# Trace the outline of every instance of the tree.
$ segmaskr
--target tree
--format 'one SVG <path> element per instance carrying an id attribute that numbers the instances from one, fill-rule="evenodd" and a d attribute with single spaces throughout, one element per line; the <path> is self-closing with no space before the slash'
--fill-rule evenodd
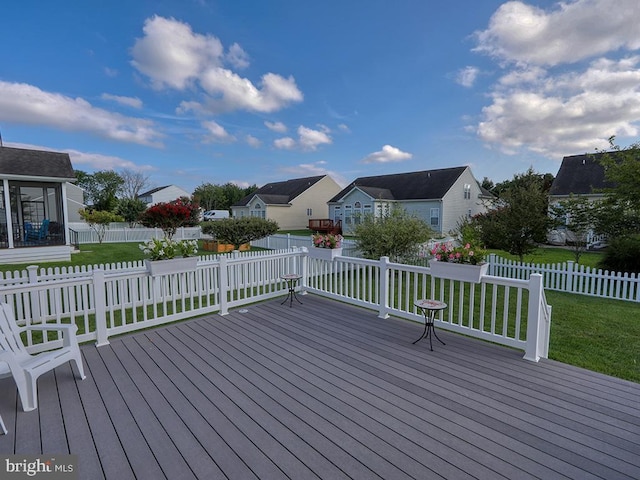
<path id="1" fill-rule="evenodd" d="M 128 222 L 130 227 L 134 227 L 138 221 L 140 216 L 147 208 L 146 203 L 136 198 L 124 198 L 119 201 L 115 213 L 123 217 L 124 221 Z"/>
<path id="2" fill-rule="evenodd" d="M 116 214 L 108 211 L 103 211 L 84 209 L 80 209 L 79 213 L 81 217 L 96 233 L 100 244 L 101 244 L 105 236 L 108 225 L 113 222 L 119 222 L 123 221 L 123 218 Z"/>
<path id="3" fill-rule="evenodd" d="M 602 203 L 598 212 L 596 226 L 599 233 L 605 233 L 612 237 L 617 237 L 640 232 L 640 142 L 635 143 L 624 149 L 615 144 L 615 136 L 609 139 L 611 152 L 601 152 L 599 160 L 605 171 L 605 178 L 615 186 L 605 190 L 606 199 Z"/>
<path id="4" fill-rule="evenodd" d="M 279 228 L 277 223 L 272 220 L 263 219 L 259 217 L 244 217 L 240 218 L 229 218 L 208 222 L 202 223 L 202 233 L 211 235 L 220 242 L 234 245 L 234 249 L 239 249 L 241 245 L 276 233 Z"/>
<path id="5" fill-rule="evenodd" d="M 545 242 L 547 233 L 552 223 L 548 215 L 548 206 L 549 174 L 543 175 L 535 173 L 531 167 L 523 174 L 516 174 L 512 180 L 500 184 L 499 198 L 492 200 L 493 209 L 486 213 L 475 216 L 474 221 L 479 223 L 482 234 L 482 239 L 487 247 L 503 249 L 514 255 L 517 255 L 522 263 L 525 255 L 533 251 L 539 243 Z"/>
<path id="6" fill-rule="evenodd" d="M 137 199 L 140 193 L 148 188 L 150 184 L 150 177 L 141 172 L 127 169 L 123 169 L 119 173 L 122 180 L 122 184 L 119 191 L 122 199 L 126 199 L 133 200 Z"/>
<path id="7" fill-rule="evenodd" d="M 244 188 L 232 183 L 227 183 L 223 185 L 216 185 L 209 183 L 199 185 L 193 192 L 193 196 L 205 211 L 217 209 L 222 210 L 229 210 L 231 206 L 257 189 L 258 187 L 254 185 Z"/>
<path id="8" fill-rule="evenodd" d="M 568 242 L 573 252 L 576 263 L 579 263 L 580 258 L 587 248 L 588 235 L 593 229 L 595 218 L 595 211 L 600 207 L 585 197 L 572 195 L 569 199 L 558 202 L 558 204 L 551 206 L 550 211 L 556 225 L 561 226 L 566 226 L 568 235 Z"/>
<path id="9" fill-rule="evenodd" d="M 427 241 L 434 232 L 424 220 L 408 214 L 402 207 L 396 207 L 387 212 L 379 212 L 379 216 L 365 215 L 362 222 L 355 227 L 354 232 L 357 246 L 365 258 L 377 259 L 383 256 L 387 256 L 394 261 L 413 258 L 417 255 L 419 246 Z"/>
<path id="10" fill-rule="evenodd" d="M 93 210 L 102 211 L 113 211 L 117 205 L 117 195 L 122 185 L 123 181 L 119 174 L 114 171 L 109 170 L 99 171 L 92 174 L 80 171 L 75 171 L 77 184 L 85 190 L 85 202 L 91 205 Z"/>
<path id="11" fill-rule="evenodd" d="M 179 227 L 186 226 L 194 226 L 198 224 L 199 210 L 198 204 L 186 198 L 181 198 L 172 202 L 160 203 L 153 205 L 143 212 L 139 219 L 140 223 L 146 227 L 162 229 L 166 238 L 172 239 Z"/>

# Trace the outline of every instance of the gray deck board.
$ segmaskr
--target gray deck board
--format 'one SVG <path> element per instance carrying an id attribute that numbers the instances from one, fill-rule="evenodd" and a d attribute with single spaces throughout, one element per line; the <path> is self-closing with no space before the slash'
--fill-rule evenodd
<path id="1" fill-rule="evenodd" d="M 80 478 L 259 479 L 369 479 L 373 478 L 522 479 L 531 478 L 640 479 L 640 385 L 552 361 L 526 362 L 520 352 L 437 329 L 446 347 L 435 341 L 433 353 L 425 340 L 413 345 L 423 326 L 398 319 L 379 319 L 373 312 L 307 294 L 292 308 L 276 300 L 252 305 L 223 316 L 208 316 L 112 339 L 110 346 L 82 346 L 87 380 L 76 380 L 69 365 L 62 366 L 39 379 L 39 409 L 23 413 L 11 378 L 0 380 L 0 409 L 10 434 L 0 437 L 0 454 L 78 454 Z"/>

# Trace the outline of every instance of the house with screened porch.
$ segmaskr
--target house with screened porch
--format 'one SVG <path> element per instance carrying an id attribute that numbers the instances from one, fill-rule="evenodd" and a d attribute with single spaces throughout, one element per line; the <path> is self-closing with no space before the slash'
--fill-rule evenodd
<path id="1" fill-rule="evenodd" d="M 69 156 L 65 153 L 0 146 L 0 261 L 4 263 L 23 263 L 41 261 L 69 261 L 71 253 L 68 224 L 67 187 L 69 182 L 76 180 Z"/>

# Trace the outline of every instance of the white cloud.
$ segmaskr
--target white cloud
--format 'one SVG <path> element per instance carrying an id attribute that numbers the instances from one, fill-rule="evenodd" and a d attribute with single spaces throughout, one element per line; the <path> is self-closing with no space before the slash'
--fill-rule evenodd
<path id="1" fill-rule="evenodd" d="M 345 124 L 339 124 L 338 127 L 339 130 L 346 133 L 351 133 L 351 131 L 349 127 Z"/>
<path id="2" fill-rule="evenodd" d="M 292 150 L 298 147 L 302 150 L 309 151 L 315 151 L 320 145 L 333 143 L 331 137 L 323 131 L 313 129 L 300 125 L 297 130 L 298 136 L 297 140 L 291 137 L 286 137 L 278 139 L 274 141 L 274 146 L 279 149 L 283 149 Z"/>
<path id="3" fill-rule="evenodd" d="M 104 93 L 103 93 L 101 97 L 103 99 L 116 102 L 116 103 L 138 109 L 142 108 L 143 104 L 141 100 L 136 97 L 132 97 L 120 96 Z"/>
<path id="4" fill-rule="evenodd" d="M 545 10 L 517 1 L 505 2 L 493 15 L 487 29 L 477 34 L 477 51 L 488 54 L 497 59 L 503 71 L 490 92 L 491 104 L 483 109 L 481 121 L 475 126 L 478 136 L 490 145 L 512 154 L 527 150 L 560 160 L 564 155 L 588 152 L 598 148 L 607 148 L 609 136 L 615 135 L 621 138 L 638 135 L 640 131 L 640 56 L 629 51 L 640 51 L 640 30 L 636 21 L 640 13 L 640 3 L 636 0 L 574 0 L 559 3 L 552 9 Z"/>
<path id="5" fill-rule="evenodd" d="M 468 66 L 458 72 L 456 76 L 456 82 L 461 85 L 465 87 L 469 88 L 473 86 L 477 77 L 479 73 L 479 69 L 476 67 Z"/>
<path id="6" fill-rule="evenodd" d="M 269 130 L 279 133 L 284 133 L 288 130 L 285 124 L 281 122 L 273 122 L 265 121 L 264 124 Z"/>
<path id="7" fill-rule="evenodd" d="M 299 136 L 299 143 L 301 147 L 305 150 L 316 150 L 320 145 L 325 144 L 332 144 L 332 138 L 323 131 L 315 130 L 302 126 L 300 126 L 297 131 Z"/>
<path id="8" fill-rule="evenodd" d="M 235 43 L 230 47 L 226 56 L 226 60 L 234 67 L 238 69 L 243 69 L 249 67 L 249 57 L 247 53 L 243 50 L 239 44 Z"/>
<path id="9" fill-rule="evenodd" d="M 564 63 L 571 63 L 621 49 L 633 51 L 640 48 L 640 29 L 637 22 L 640 17 L 640 3 L 636 0 L 576 0 L 557 3 L 555 9 L 548 11 L 529 5 L 521 1 L 509 1 L 500 6 L 491 18 L 487 29 L 476 33 L 478 44 L 475 50 L 488 54 L 501 60 L 511 62 L 552 66 Z"/>
<path id="10" fill-rule="evenodd" d="M 259 139 L 251 135 L 246 135 L 245 138 L 246 143 L 252 147 L 255 148 L 261 147 L 262 143 Z"/>
<path id="11" fill-rule="evenodd" d="M 498 145 L 506 152 L 514 153 L 521 147 L 558 159 L 565 155 L 592 151 L 596 148 L 606 148 L 608 136 L 637 136 L 640 131 L 638 127 L 640 120 L 640 56 L 616 61 L 602 59 L 592 62 L 585 71 L 567 73 L 554 76 L 537 73 L 531 76 L 523 75 L 526 81 L 515 83 L 513 74 L 506 88 L 496 88 L 492 95 L 492 104 L 483 109 L 483 121 L 479 123 L 477 131 L 480 138 L 487 142 Z"/>
<path id="12" fill-rule="evenodd" d="M 149 78 L 153 87 L 158 89 L 169 88 L 180 90 L 200 87 L 205 97 L 204 101 L 198 103 L 188 100 L 183 101 L 178 109 L 179 113 L 193 110 L 205 113 L 220 113 L 238 110 L 267 113 L 277 111 L 292 103 L 303 101 L 303 95 L 292 76 L 286 78 L 274 73 L 263 74 L 257 85 L 224 66 L 225 62 L 236 68 L 243 68 L 248 65 L 247 55 L 238 44 L 233 44 L 225 57 L 222 42 L 214 36 L 195 33 L 188 24 L 169 18 L 155 16 L 146 20 L 143 28 L 144 36 L 137 39 L 131 51 L 133 59 L 131 63 L 139 71 Z"/>
<path id="13" fill-rule="evenodd" d="M 109 77 L 116 77 L 118 74 L 118 70 L 112 68 L 106 67 L 104 69 L 105 74 Z"/>
<path id="14" fill-rule="evenodd" d="M 133 59 L 131 63 L 136 69 L 150 78 L 154 87 L 159 89 L 168 86 L 180 90 L 186 88 L 189 83 L 200 75 L 204 69 L 214 65 L 221 65 L 223 50 L 221 42 L 215 36 L 195 34 L 189 25 L 171 18 L 166 18 L 155 16 L 146 20 L 143 29 L 144 37 L 136 39 L 135 43 L 131 50 Z"/>
<path id="15" fill-rule="evenodd" d="M 31 125 L 38 125 L 70 131 L 82 131 L 113 140 L 157 147 L 162 146 L 159 139 L 163 136 L 156 130 L 155 125 L 151 120 L 130 117 L 95 107 L 82 98 L 72 98 L 56 93 L 46 92 L 36 87 L 27 84 L 0 82 L 0 120 Z"/>
<path id="16" fill-rule="evenodd" d="M 404 152 L 397 148 L 390 145 L 384 145 L 381 150 L 370 154 L 361 161 L 364 163 L 384 163 L 399 162 L 410 159 L 414 156 L 410 153 Z"/>
<path id="17" fill-rule="evenodd" d="M 284 137 L 282 138 L 276 139 L 273 143 L 275 147 L 279 149 L 290 150 L 294 149 L 296 145 L 296 143 L 294 139 L 290 137 Z"/>
<path id="18" fill-rule="evenodd" d="M 235 141 L 236 139 L 233 135 L 229 134 L 221 125 L 214 121 L 205 121 L 201 123 L 201 124 L 204 129 L 207 130 L 207 134 L 204 136 L 203 143 L 227 143 Z"/>
<path id="19" fill-rule="evenodd" d="M 128 160 L 118 157 L 74 150 L 64 150 L 70 157 L 74 168 L 82 170 L 88 167 L 92 170 L 118 170 L 127 169 L 135 171 L 150 171 L 155 170 L 155 167 L 148 165 L 138 165 Z"/>

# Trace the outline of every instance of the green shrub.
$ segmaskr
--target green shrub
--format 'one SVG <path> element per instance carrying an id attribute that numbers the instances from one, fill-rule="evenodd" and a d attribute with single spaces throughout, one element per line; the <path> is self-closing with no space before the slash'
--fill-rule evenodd
<path id="1" fill-rule="evenodd" d="M 611 271 L 635 273 L 640 273 L 640 234 L 635 234 L 611 239 L 602 259 L 598 267 Z"/>
<path id="2" fill-rule="evenodd" d="M 268 220 L 257 217 L 245 217 L 241 218 L 227 218 L 214 221 L 206 222 L 201 223 L 202 233 L 211 235 L 217 240 L 224 243 L 231 244 L 237 249 L 243 244 L 274 234 L 278 231 L 278 224 L 272 220 Z"/>

